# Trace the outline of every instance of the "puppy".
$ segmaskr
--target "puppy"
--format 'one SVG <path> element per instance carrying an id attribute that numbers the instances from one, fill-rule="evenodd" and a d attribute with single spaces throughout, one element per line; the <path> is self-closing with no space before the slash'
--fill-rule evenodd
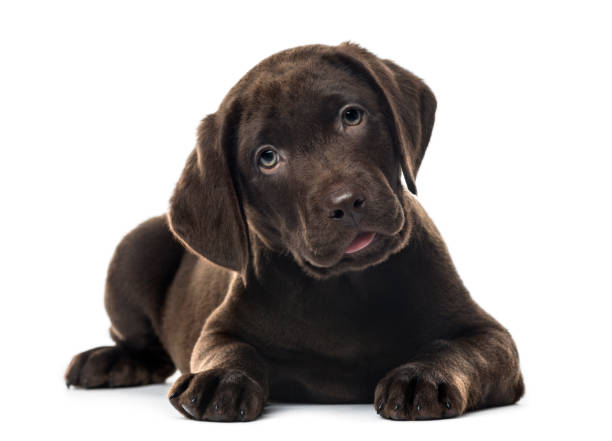
<path id="1" fill-rule="evenodd" d="M 400 420 L 448 418 L 473 409 L 515 403 L 524 391 L 517 350 L 509 333 L 472 300 L 456 271 L 441 236 L 415 197 L 415 179 L 433 129 L 436 101 L 430 89 L 412 73 L 351 43 L 334 47 L 315 45 L 290 49 L 267 58 L 246 74 L 230 91 L 217 111 L 201 121 L 196 145 L 174 190 L 168 214 L 145 221 L 120 242 L 108 270 L 105 299 L 115 346 L 93 348 L 74 357 L 65 374 L 67 384 L 87 388 L 132 386 L 164 382 L 177 368 L 183 373 L 168 391 L 171 404 L 188 418 L 218 421 L 249 421 L 258 418 L 268 400 L 322 403 L 372 403 L 381 417 Z"/>

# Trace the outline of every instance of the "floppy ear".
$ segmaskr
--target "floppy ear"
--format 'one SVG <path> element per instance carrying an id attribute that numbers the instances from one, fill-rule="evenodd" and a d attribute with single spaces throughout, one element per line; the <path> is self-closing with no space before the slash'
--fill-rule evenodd
<path id="1" fill-rule="evenodd" d="M 382 60 L 356 44 L 344 43 L 338 47 L 343 62 L 351 68 L 356 69 L 385 100 L 392 118 L 395 131 L 395 140 L 401 160 L 401 165 L 408 187 L 412 193 L 416 194 L 416 188 L 415 179 L 430 139 L 434 124 L 436 107 L 436 99 L 429 87 L 419 78 L 389 60 Z"/>
<path id="2" fill-rule="evenodd" d="M 196 253 L 217 264 L 239 272 L 244 275 L 249 258 L 247 233 L 244 219 L 231 175 L 228 158 L 228 147 L 224 141 L 230 138 L 226 132 L 230 129 L 224 124 L 219 122 L 216 113 L 205 118 L 199 126 L 197 146 L 190 155 L 172 196 L 168 215 L 170 228 L 183 244 Z"/>

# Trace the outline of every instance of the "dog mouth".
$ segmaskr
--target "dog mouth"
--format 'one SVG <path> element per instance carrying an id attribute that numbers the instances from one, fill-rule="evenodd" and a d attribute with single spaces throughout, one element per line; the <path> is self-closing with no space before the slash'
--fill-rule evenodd
<path id="1" fill-rule="evenodd" d="M 309 267 L 316 268 L 323 270 L 328 270 L 339 265 L 350 263 L 361 262 L 375 256 L 385 248 L 391 237 L 374 231 L 361 231 L 357 233 L 349 244 L 344 246 L 343 251 L 338 250 L 333 259 L 319 261 L 303 256 L 303 260 Z"/>
<path id="2" fill-rule="evenodd" d="M 360 232 L 355 238 L 349 245 L 343 254 L 352 254 L 357 252 L 369 246 L 372 242 L 376 234 L 373 232 Z"/>
<path id="3" fill-rule="evenodd" d="M 359 270 L 376 264 L 384 260 L 390 253 L 394 251 L 401 235 L 387 235 L 379 232 L 367 231 L 363 231 L 358 233 L 352 241 L 334 261 L 330 262 L 323 262 L 301 256 L 300 260 L 305 270 L 311 275 L 318 278 L 323 278 L 335 275 L 351 270 Z"/>

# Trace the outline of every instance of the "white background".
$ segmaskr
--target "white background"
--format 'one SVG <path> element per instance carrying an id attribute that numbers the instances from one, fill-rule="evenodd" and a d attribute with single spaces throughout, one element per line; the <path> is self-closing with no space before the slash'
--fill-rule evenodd
<path id="1" fill-rule="evenodd" d="M 130 435 L 145 439 L 213 439 L 217 437 L 321 438 L 490 439 L 580 434 L 589 440 L 610 436 L 604 427 L 610 408 L 610 264 L 611 118 L 612 86 L 610 13 L 603 2 L 481 2 L 343 2 L 248 3 L 206 2 L 2 2 L 0 8 L 0 187 L 2 206 L 0 234 L 2 382 L 2 432 L 18 438 L 121 439 Z M 473 413 L 450 421 L 396 423 L 379 418 L 370 406 L 321 406 L 271 405 L 260 421 L 248 424 L 199 423 L 184 419 L 166 402 L 167 385 L 108 391 L 65 390 L 62 373 L 73 354 L 110 341 L 102 301 L 106 266 L 116 244 L 136 224 L 163 211 L 194 140 L 198 120 L 215 110 L 228 89 L 254 64 L 278 50 L 309 43 L 336 44 L 350 39 L 424 77 L 437 95 L 439 106 L 432 140 L 418 178 L 419 198 L 437 224 L 473 297 L 513 333 L 520 352 L 528 392 L 518 405 Z"/>

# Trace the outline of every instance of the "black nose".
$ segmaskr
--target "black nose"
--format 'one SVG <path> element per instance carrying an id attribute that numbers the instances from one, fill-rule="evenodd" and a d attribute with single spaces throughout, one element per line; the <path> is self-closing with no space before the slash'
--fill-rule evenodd
<path id="1" fill-rule="evenodd" d="M 351 220 L 357 225 L 359 224 L 366 201 L 365 197 L 362 192 L 355 188 L 349 187 L 345 187 L 340 190 L 330 193 L 325 200 L 325 207 L 328 213 L 329 218 L 336 220 Z"/>

